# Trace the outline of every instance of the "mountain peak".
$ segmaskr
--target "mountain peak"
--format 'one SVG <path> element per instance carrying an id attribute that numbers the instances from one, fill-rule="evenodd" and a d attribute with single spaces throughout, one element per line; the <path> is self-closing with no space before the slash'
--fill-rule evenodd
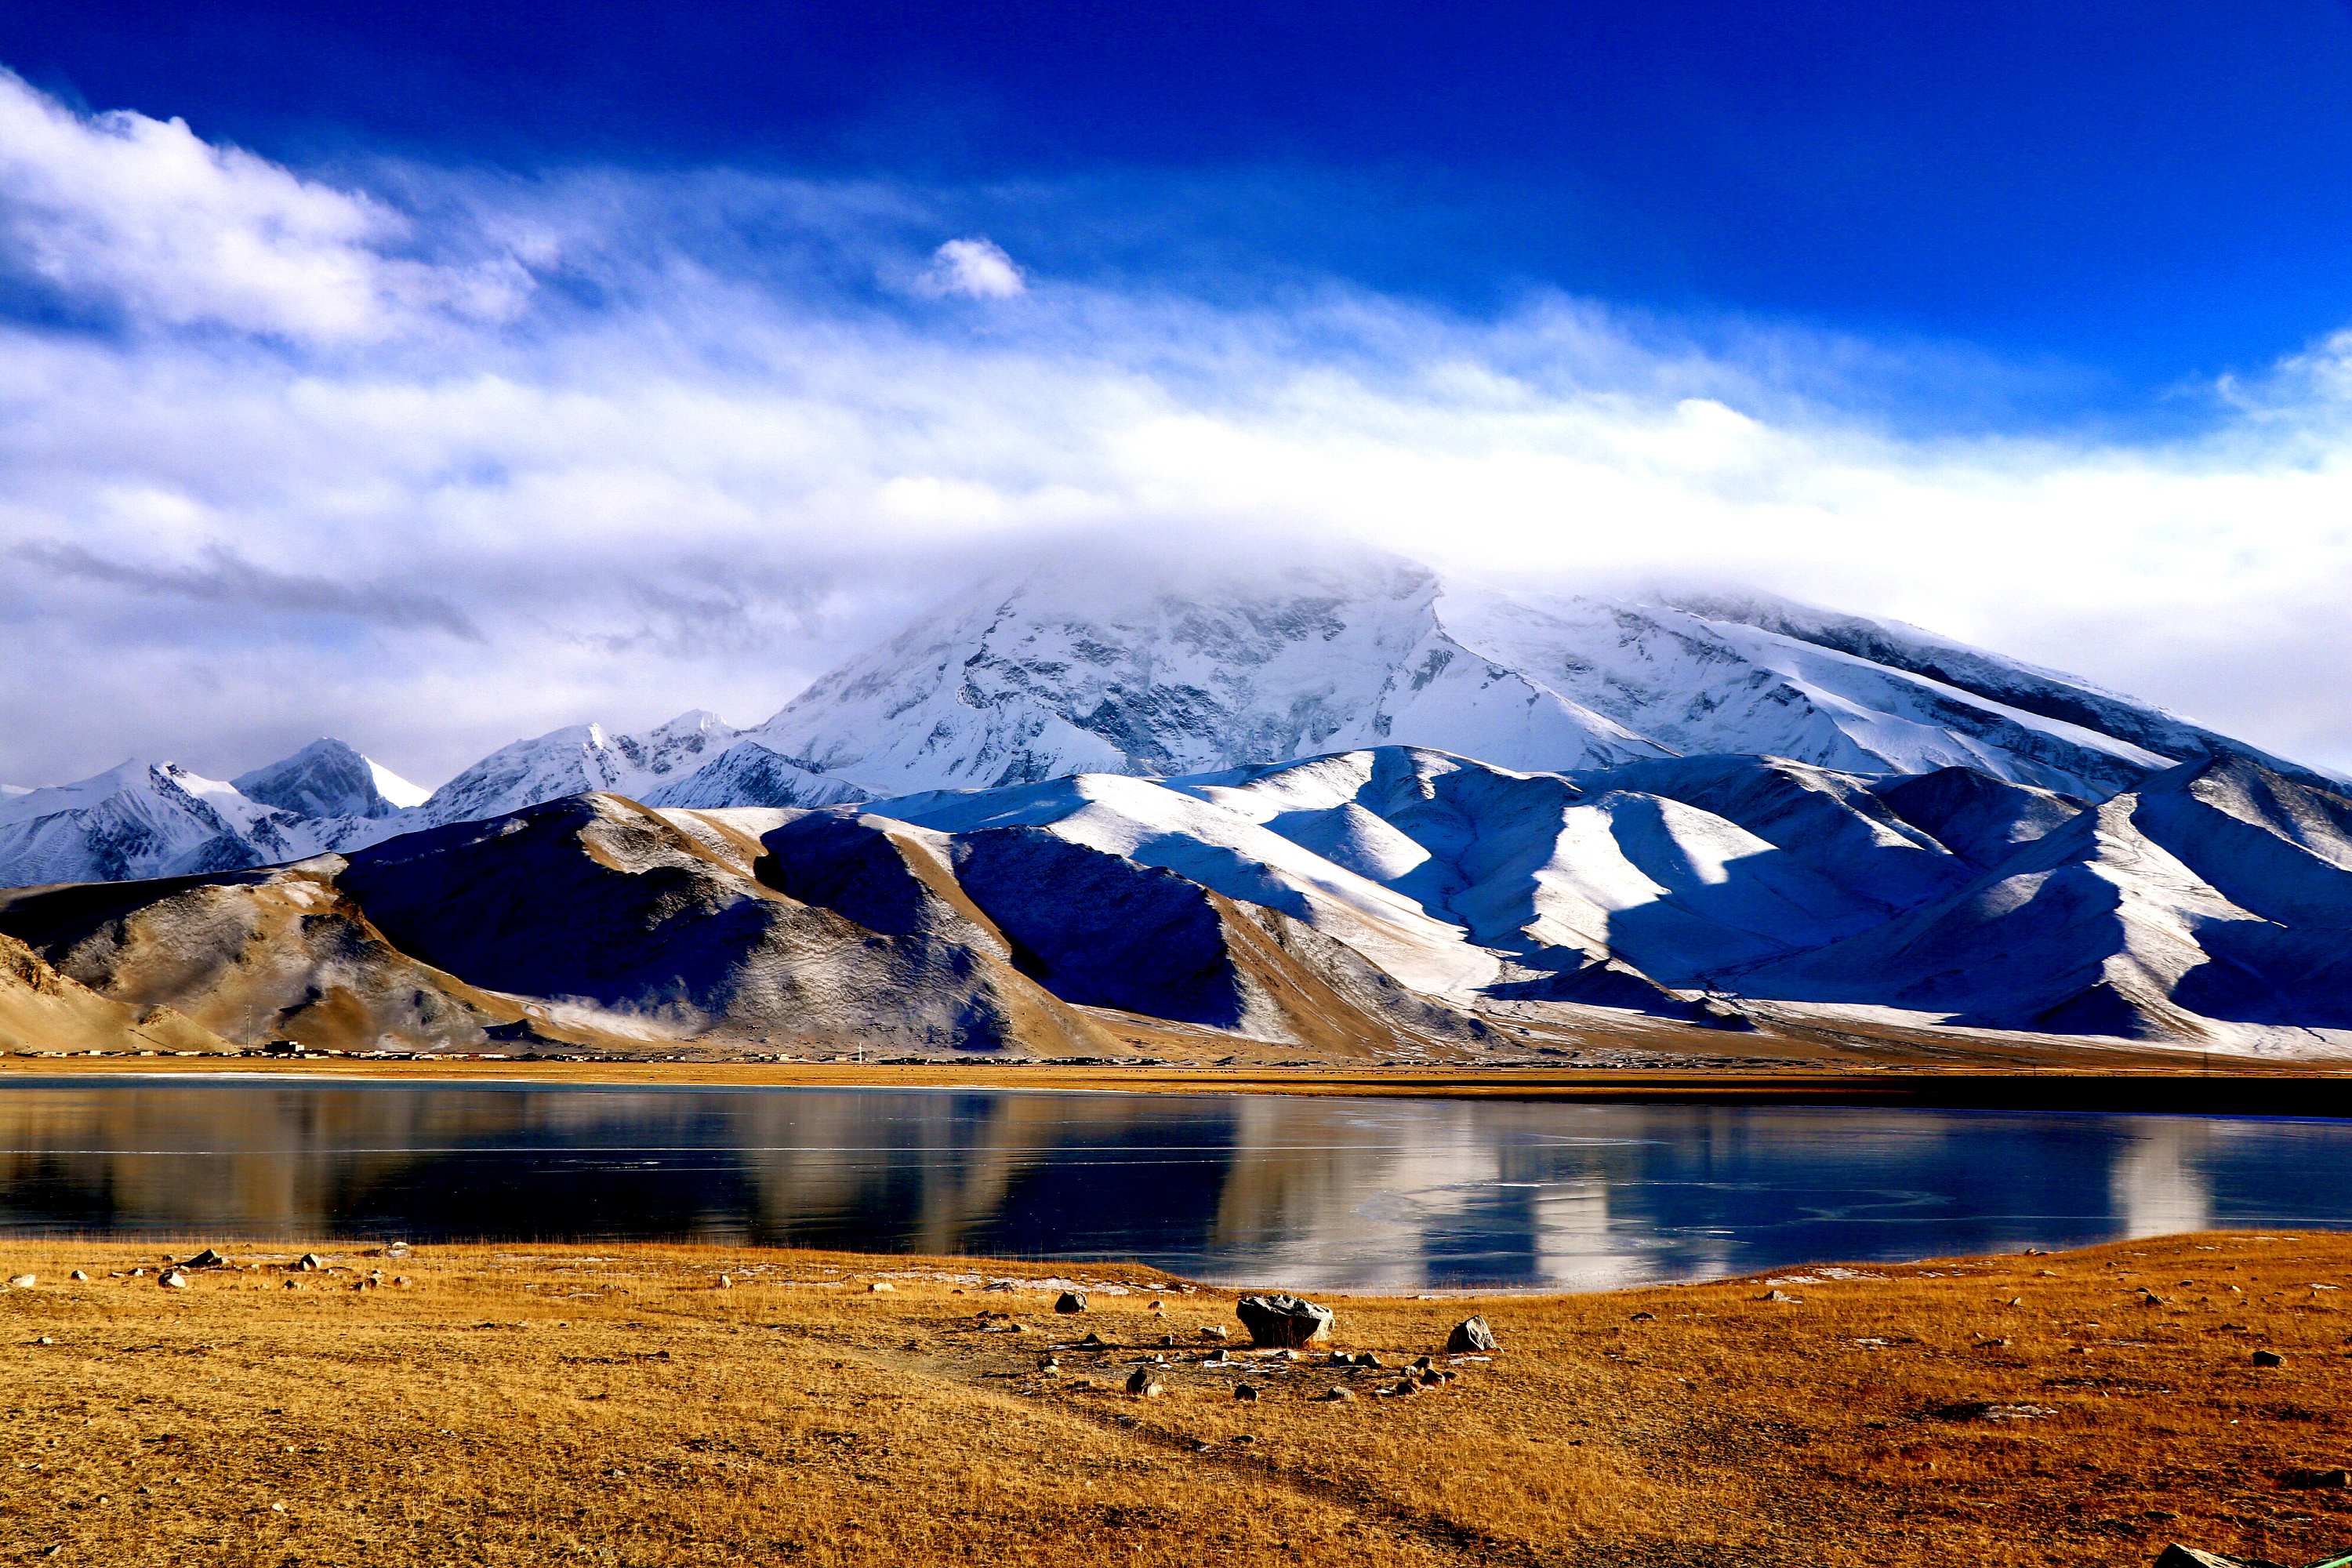
<path id="1" fill-rule="evenodd" d="M 1449 580 L 1419 563 L 1368 549 L 1335 557 L 1122 562 L 1089 554 L 1003 574 L 823 677 L 750 736 L 780 755 L 878 795 L 1016 784 L 1087 771 L 1167 776 L 1390 743 L 1429 746 L 1524 771 L 1578 771 L 1681 754 L 1769 754 L 1856 773 L 1911 773 L 1964 765 L 2022 784 L 2101 799 L 2188 755 L 2258 753 L 2149 706 L 2064 676 L 1912 629 L 1748 595 L 1675 597 L 1566 595 Z"/>
<path id="2" fill-rule="evenodd" d="M 752 734 L 772 750 L 874 789 L 990 787 L 1087 771 L 1145 775 L 1196 772 L 1398 741 L 1549 767 L 1603 765 L 1662 751 L 1592 710 L 1478 657 L 1451 636 L 1436 614 L 1442 584 L 1421 563 L 1367 552 L 1337 561 L 1189 564 L 1155 576 L 1086 559 L 1038 568 L 945 605 L 885 645 L 836 668 Z"/>
<path id="3" fill-rule="evenodd" d="M 230 785 L 247 799 L 307 816 L 383 818 L 422 803 L 428 794 L 339 740 L 322 737 L 288 757 L 234 778 Z"/>

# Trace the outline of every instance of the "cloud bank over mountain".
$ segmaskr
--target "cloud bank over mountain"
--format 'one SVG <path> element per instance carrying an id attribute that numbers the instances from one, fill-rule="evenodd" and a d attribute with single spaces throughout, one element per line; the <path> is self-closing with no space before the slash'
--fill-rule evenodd
<path id="1" fill-rule="evenodd" d="M 2256 379 L 2189 388 L 2167 434 L 1990 428 L 1971 412 L 2007 369 L 1948 345 L 1874 344 L 1771 323 L 1654 321 L 1540 290 L 1478 320 L 1323 280 L 1055 277 L 983 239 L 961 193 L 703 170 L 558 169 L 532 177 L 372 160 L 295 171 L 131 110 L 84 115 L 0 75 L 0 608 L 13 675 L 0 694 L 0 779 L 25 785 L 85 776 L 139 752 L 227 777 L 331 732 L 428 784 L 509 740 L 597 716 L 638 728 L 700 701 L 742 724 L 1002 557 L 1071 548 L 1242 552 L 1344 536 L 1522 585 L 1740 584 L 1910 622 L 2125 689 L 2300 761 L 2352 766 L 2352 676 L 2342 658 L 2341 605 L 2352 599 L 2351 337 L 2326 341 Z"/>

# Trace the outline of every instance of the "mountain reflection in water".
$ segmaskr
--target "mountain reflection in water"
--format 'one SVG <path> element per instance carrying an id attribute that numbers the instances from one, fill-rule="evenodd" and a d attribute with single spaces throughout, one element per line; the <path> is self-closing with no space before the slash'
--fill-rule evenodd
<path id="1" fill-rule="evenodd" d="M 1473 1283 L 1583 1289 L 1730 1274 L 1811 1261 L 1890 1259 L 2066 1245 L 2218 1226 L 2352 1227 L 2352 1124 L 2310 1121 L 1893 1110 L 1001 1091 L 331 1086 L 75 1079 L 0 1088 L 0 1229 L 220 1238 L 342 1236 L 599 1241 L 669 1238 L 1034 1258 L 1136 1258 L 1203 1279 L 1392 1291 Z"/>

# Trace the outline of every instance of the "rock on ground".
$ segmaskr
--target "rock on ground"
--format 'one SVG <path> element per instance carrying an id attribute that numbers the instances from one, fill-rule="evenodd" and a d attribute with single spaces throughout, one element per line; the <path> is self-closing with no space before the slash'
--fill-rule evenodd
<path id="1" fill-rule="evenodd" d="M 1244 1296 L 1236 1302 L 1236 1314 L 1257 1347 L 1294 1349 L 1319 1340 L 1327 1340 L 1337 1319 L 1330 1310 L 1289 1294 Z"/>
<path id="2" fill-rule="evenodd" d="M 1447 1353 L 1464 1353 L 1491 1352 L 1497 1349 L 1497 1342 L 1489 1326 L 1482 1316 L 1474 1316 L 1456 1325 L 1449 1335 L 1445 1348 Z"/>

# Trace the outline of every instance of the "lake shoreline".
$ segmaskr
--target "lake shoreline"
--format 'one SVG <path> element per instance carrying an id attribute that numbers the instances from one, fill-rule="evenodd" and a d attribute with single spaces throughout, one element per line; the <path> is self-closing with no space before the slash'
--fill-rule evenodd
<path id="1" fill-rule="evenodd" d="M 1610 1102 L 1883 1105 L 1958 1110 L 2077 1110 L 2352 1118 L 2352 1069 L 2231 1061 L 2217 1072 L 2194 1058 L 2173 1070 L 1853 1068 L 1832 1071 L 1706 1068 L 1212 1068 L 1034 1064 L 951 1060 L 914 1064 L 591 1061 L 250 1056 L 228 1067 L 219 1058 L 112 1056 L 0 1058 L 0 1083 L 33 1087 L 45 1081 L 305 1082 L 423 1087 L 623 1089 L 857 1089 L 1487 1099 Z"/>

